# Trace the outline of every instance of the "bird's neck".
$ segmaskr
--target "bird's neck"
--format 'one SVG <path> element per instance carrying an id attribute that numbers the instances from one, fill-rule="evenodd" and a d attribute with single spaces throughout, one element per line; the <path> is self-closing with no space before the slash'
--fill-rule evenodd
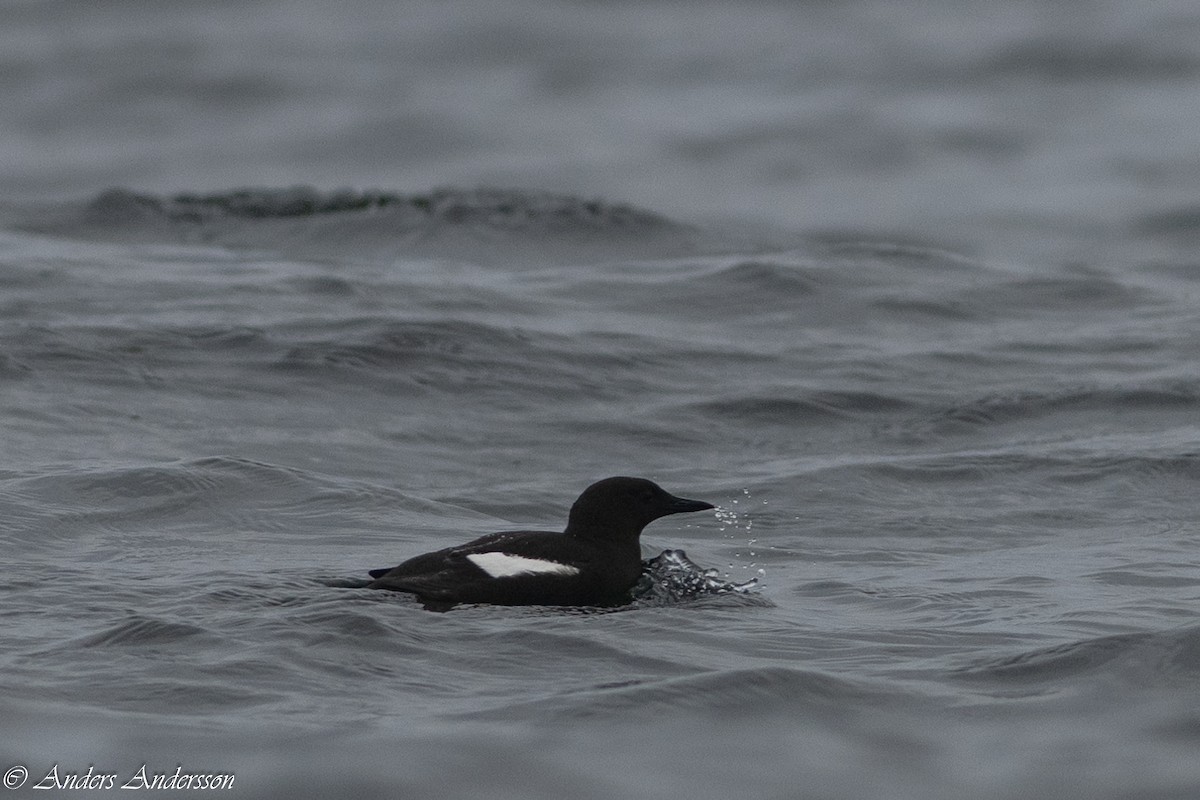
<path id="1" fill-rule="evenodd" d="M 640 553 L 639 539 L 641 530 L 636 530 L 626 535 L 614 535 L 614 527 L 610 525 L 582 523 L 574 520 L 566 528 L 565 535 L 598 544 L 608 548 L 623 550 L 634 550 Z"/>

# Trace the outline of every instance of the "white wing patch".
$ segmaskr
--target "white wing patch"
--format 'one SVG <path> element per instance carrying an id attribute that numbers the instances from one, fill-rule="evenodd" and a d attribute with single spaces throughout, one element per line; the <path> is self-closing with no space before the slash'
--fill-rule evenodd
<path id="1" fill-rule="evenodd" d="M 470 553 L 466 558 L 493 578 L 501 578 L 535 574 L 542 575 L 560 575 L 567 576 L 579 574 L 580 570 L 575 567 L 555 562 L 512 555 L 500 552 Z"/>

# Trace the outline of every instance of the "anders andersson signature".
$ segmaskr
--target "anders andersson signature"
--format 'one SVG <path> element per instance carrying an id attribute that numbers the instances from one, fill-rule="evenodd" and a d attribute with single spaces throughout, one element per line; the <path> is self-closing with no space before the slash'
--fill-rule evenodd
<path id="1" fill-rule="evenodd" d="M 134 790 L 225 789 L 232 788 L 236 776 L 230 773 L 193 772 L 186 770 L 180 763 L 172 772 L 156 772 L 145 763 L 131 772 L 123 773 L 99 770 L 92 764 L 83 772 L 65 770 L 55 763 L 36 783 L 31 784 L 27 787 L 34 790 L 65 789 L 119 789 Z M 5 788 L 14 790 L 24 787 L 30 779 L 29 769 L 22 765 L 14 765 L 4 773 L 3 784 Z"/>

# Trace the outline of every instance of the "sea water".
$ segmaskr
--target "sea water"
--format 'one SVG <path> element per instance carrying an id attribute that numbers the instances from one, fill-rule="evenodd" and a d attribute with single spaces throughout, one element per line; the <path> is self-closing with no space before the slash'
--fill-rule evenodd
<path id="1" fill-rule="evenodd" d="M 1190 3 L 697 3 L 311 4 L 8 3 L 0 11 L 0 82 L 7 133 L 0 145 L 0 543 L 0 766 L 15 796 L 68 796 L 165 787 L 243 797 L 664 798 L 1190 798 L 1200 793 L 1200 529 L 1195 522 L 1200 469 L 1200 269 L 1195 258 L 1200 14 Z M 499 529 L 561 529 L 571 502 L 594 479 L 639 474 L 719 510 L 658 520 L 643 533 L 646 572 L 631 605 L 618 610 L 470 607 L 435 615 L 405 595 L 359 589 L 367 571 Z"/>

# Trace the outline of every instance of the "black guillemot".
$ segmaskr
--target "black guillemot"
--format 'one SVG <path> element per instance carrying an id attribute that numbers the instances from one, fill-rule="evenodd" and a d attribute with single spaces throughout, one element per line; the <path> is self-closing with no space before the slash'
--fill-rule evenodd
<path id="1" fill-rule="evenodd" d="M 626 601 L 642 570 L 639 536 L 645 526 L 664 515 L 713 509 L 711 503 L 674 497 L 649 479 L 611 476 L 586 488 L 571 508 L 566 529 L 562 533 L 542 531 L 510 531 L 486 535 L 465 544 L 414 557 L 394 567 L 369 571 L 373 581 L 366 587 L 412 593 L 430 610 L 446 610 L 460 603 L 510 605 L 612 606 Z"/>

